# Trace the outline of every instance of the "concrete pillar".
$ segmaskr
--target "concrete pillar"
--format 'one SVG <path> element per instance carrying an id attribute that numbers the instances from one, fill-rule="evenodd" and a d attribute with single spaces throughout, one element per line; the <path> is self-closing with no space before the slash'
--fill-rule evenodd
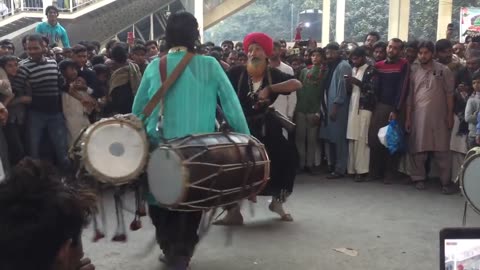
<path id="1" fill-rule="evenodd" d="M 408 40 L 409 19 L 410 11 L 410 0 L 389 0 L 389 20 L 388 35 L 388 39 L 399 38 L 403 40 Z"/>
<path id="2" fill-rule="evenodd" d="M 330 0 L 323 0 L 322 13 L 322 37 L 321 44 L 323 47 L 327 45 L 330 41 Z"/>
<path id="3" fill-rule="evenodd" d="M 336 42 L 340 43 L 344 41 L 345 27 L 345 0 L 337 0 L 336 17 L 336 21 L 335 38 Z"/>
<path id="4" fill-rule="evenodd" d="M 453 0 L 442 0 L 440 1 L 439 2 L 438 19 L 437 26 L 437 40 L 446 38 L 446 33 L 448 24 L 452 22 L 452 16 Z"/>
<path id="5" fill-rule="evenodd" d="M 204 25 L 204 1 L 202 0 L 196 0 L 195 3 L 194 10 L 194 14 L 198 22 L 199 26 L 200 39 L 201 43 L 203 43 Z"/>

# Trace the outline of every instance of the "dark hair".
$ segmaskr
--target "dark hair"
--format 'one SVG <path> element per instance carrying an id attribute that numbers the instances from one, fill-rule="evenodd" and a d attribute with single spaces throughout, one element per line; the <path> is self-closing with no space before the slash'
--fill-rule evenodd
<path id="1" fill-rule="evenodd" d="M 454 25 L 453 23 L 449 23 L 447 26 L 447 28 L 452 27 L 453 29 Z"/>
<path id="2" fill-rule="evenodd" d="M 25 45 L 27 41 L 28 35 L 24 35 L 22 38 L 21 43 L 22 41 L 22 45 Z"/>
<path id="3" fill-rule="evenodd" d="M 15 52 L 15 47 L 13 43 L 10 39 L 4 39 L 0 41 L 0 46 L 6 46 L 4 45 L 11 46 L 12 48 L 14 54 Z"/>
<path id="4" fill-rule="evenodd" d="M 59 11 L 58 8 L 52 5 L 50 6 L 49 6 L 46 8 L 45 15 L 49 15 L 47 14 L 52 10 L 54 10 L 58 15 Z"/>
<path id="5" fill-rule="evenodd" d="M 326 58 L 325 54 L 325 50 L 319 47 L 318 47 L 316 48 L 315 48 L 309 51 L 309 57 L 312 57 L 313 53 L 319 53 L 323 60 L 324 59 Z"/>
<path id="6" fill-rule="evenodd" d="M 401 49 L 402 51 L 404 47 L 404 43 L 401 39 L 397 38 L 393 38 L 388 42 L 399 43 L 401 44 L 400 50 Z"/>
<path id="7" fill-rule="evenodd" d="M 297 55 L 292 55 L 288 60 L 289 63 L 292 64 L 294 62 L 304 63 L 304 59 L 301 57 Z"/>
<path id="8" fill-rule="evenodd" d="M 183 11 L 172 14 L 168 19 L 165 34 L 165 39 L 168 50 L 169 49 L 176 46 L 183 46 L 187 47 L 188 51 L 195 52 L 195 45 L 199 38 L 198 23 L 195 17 L 190 13 Z"/>
<path id="9" fill-rule="evenodd" d="M 44 42 L 43 36 L 42 36 L 38 34 L 30 34 L 32 35 L 28 35 L 26 41 L 29 42 L 39 42 L 43 47 L 43 40 Z"/>
<path id="10" fill-rule="evenodd" d="M 204 43 L 205 46 L 214 47 L 215 45 L 213 42 L 209 41 L 208 41 Z"/>
<path id="11" fill-rule="evenodd" d="M 480 71 L 477 71 L 473 73 L 472 77 L 472 81 L 475 80 L 480 80 Z"/>
<path id="12" fill-rule="evenodd" d="M 327 44 L 325 48 L 325 50 L 338 50 L 336 51 L 340 50 L 340 45 L 336 42 L 332 42 L 328 44 Z"/>
<path id="13" fill-rule="evenodd" d="M 145 42 L 145 47 L 147 47 L 153 45 L 155 45 L 158 49 L 158 42 L 154 40 L 149 40 Z"/>
<path id="14" fill-rule="evenodd" d="M 78 45 L 74 45 L 71 49 L 73 54 L 79 54 L 77 53 L 88 52 L 87 47 L 83 46 L 84 45 L 76 44 Z"/>
<path id="15" fill-rule="evenodd" d="M 27 158 L 21 161 L 14 169 L 11 177 L 0 184 L 0 251 L 0 269 L 8 270 L 13 269 L 21 270 L 32 269 L 52 269 L 60 249 L 68 240 L 72 239 L 72 245 L 76 246 L 80 243 L 82 230 L 88 223 L 95 204 L 95 194 L 81 187 L 74 187 L 62 182 L 56 175 L 54 168 L 49 164 Z"/>
<path id="16" fill-rule="evenodd" d="M 75 69 L 76 69 L 77 65 L 76 64 L 73 60 L 69 59 L 64 59 L 66 60 L 61 61 L 58 66 L 61 73 L 65 72 L 67 68 L 71 67 Z"/>
<path id="17" fill-rule="evenodd" d="M 238 58 L 243 57 L 248 58 L 247 53 L 246 55 L 243 51 L 239 51 L 238 54 L 237 58 L 238 56 Z"/>
<path id="18" fill-rule="evenodd" d="M 382 41 L 376 41 L 378 42 L 374 43 L 373 48 L 374 50 L 378 48 L 382 48 L 382 49 L 386 50 L 386 49 L 388 45 L 388 44 Z"/>
<path id="19" fill-rule="evenodd" d="M 79 45 L 83 45 L 86 49 L 88 51 L 92 51 L 96 49 L 96 47 L 92 42 L 83 40 L 83 41 L 78 42 Z"/>
<path id="20" fill-rule="evenodd" d="M 374 36 L 377 40 L 378 42 L 381 38 L 381 37 L 379 33 L 375 31 L 372 31 L 370 32 L 366 35 L 364 40 L 366 41 L 369 35 L 370 36 Z"/>
<path id="21" fill-rule="evenodd" d="M 146 54 L 147 50 L 146 47 L 144 45 L 138 44 L 136 45 L 134 45 L 131 50 L 131 53 L 135 53 L 141 51 L 145 52 Z"/>
<path id="22" fill-rule="evenodd" d="M 98 41 L 91 41 L 90 44 L 95 47 L 96 50 L 99 51 L 100 51 L 101 47 L 101 43 Z"/>
<path id="23" fill-rule="evenodd" d="M 273 43 L 273 47 L 276 48 L 281 48 L 282 46 L 282 44 L 278 41 L 274 41 Z"/>
<path id="24" fill-rule="evenodd" d="M 236 43 L 234 48 L 237 47 L 241 47 L 243 51 L 243 42 L 238 42 Z"/>
<path id="25" fill-rule="evenodd" d="M 4 69 L 8 62 L 9 62 L 13 61 L 18 62 L 18 58 L 16 56 L 12 55 L 7 55 L 0 57 L 0 67 Z"/>
<path id="26" fill-rule="evenodd" d="M 46 43 L 47 47 L 50 43 L 50 42 L 49 38 L 43 35 L 41 35 L 41 40 Z"/>
<path id="27" fill-rule="evenodd" d="M 105 62 L 105 57 L 102 55 L 95 55 L 95 57 L 94 55 L 90 61 L 92 66 L 100 64 L 104 64 Z"/>
<path id="28" fill-rule="evenodd" d="M 446 39 L 441 39 L 436 42 L 435 47 L 436 52 L 443 51 L 447 49 L 452 49 L 453 45 L 452 45 L 451 41 L 450 41 Z"/>
<path id="29" fill-rule="evenodd" d="M 432 52 L 433 53 L 435 53 L 435 44 L 431 41 L 420 41 L 418 45 L 418 49 L 420 50 L 421 48 L 425 48 Z"/>
<path id="30" fill-rule="evenodd" d="M 222 48 L 225 44 L 231 45 L 232 48 L 234 48 L 234 44 L 233 41 L 229 40 L 224 40 L 221 44 Z"/>
<path id="31" fill-rule="evenodd" d="M 413 41 L 408 41 L 405 45 L 405 47 L 406 49 L 411 48 L 417 50 L 418 50 L 418 43 L 420 43 L 416 40 L 411 40 Z"/>
<path id="32" fill-rule="evenodd" d="M 120 63 L 126 63 L 128 58 L 128 46 L 126 43 L 122 42 L 118 42 L 112 47 L 111 52 L 111 57 L 115 62 Z"/>
<path id="33" fill-rule="evenodd" d="M 216 51 L 220 53 L 224 52 L 223 51 L 223 49 L 219 46 L 215 46 L 211 48 L 211 51 Z"/>
<path id="34" fill-rule="evenodd" d="M 111 49 L 114 45 L 114 44 L 118 42 L 118 41 L 113 39 L 111 40 L 110 40 L 107 42 L 105 47 L 107 51 Z"/>
<path id="35" fill-rule="evenodd" d="M 97 76 L 101 74 L 109 74 L 110 72 L 110 70 L 108 66 L 104 64 L 95 64 L 97 65 L 93 65 L 93 69 L 96 73 Z"/>
<path id="36" fill-rule="evenodd" d="M 211 51 L 209 54 L 209 56 L 213 57 L 214 58 L 218 61 L 221 61 L 222 59 L 222 54 L 219 52 L 215 51 Z"/>
<path id="37" fill-rule="evenodd" d="M 367 53 L 365 49 L 361 47 L 359 47 L 355 48 L 351 53 L 350 56 L 362 57 L 366 57 L 367 55 Z"/>

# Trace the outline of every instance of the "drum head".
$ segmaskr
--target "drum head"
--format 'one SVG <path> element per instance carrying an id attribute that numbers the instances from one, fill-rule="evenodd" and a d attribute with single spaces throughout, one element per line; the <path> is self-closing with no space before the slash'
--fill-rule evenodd
<path id="1" fill-rule="evenodd" d="M 87 170 L 95 176 L 101 181 L 116 184 L 114 180 L 131 180 L 137 177 L 143 168 L 147 154 L 147 150 L 145 138 L 142 133 L 133 127 L 127 124 L 119 122 L 110 122 L 105 124 L 101 124 L 96 127 L 89 133 L 87 142 L 85 148 Z"/>
<path id="2" fill-rule="evenodd" d="M 147 170 L 149 187 L 150 191 L 158 202 L 163 205 L 169 206 L 173 206 L 181 202 L 186 195 L 188 174 L 183 165 L 180 157 L 171 149 L 160 147 L 151 153 Z"/>
<path id="3" fill-rule="evenodd" d="M 480 155 L 476 155 L 470 157 L 464 165 L 463 177 L 462 182 L 463 191 L 466 198 L 469 202 L 476 210 L 476 211 L 480 213 Z"/>

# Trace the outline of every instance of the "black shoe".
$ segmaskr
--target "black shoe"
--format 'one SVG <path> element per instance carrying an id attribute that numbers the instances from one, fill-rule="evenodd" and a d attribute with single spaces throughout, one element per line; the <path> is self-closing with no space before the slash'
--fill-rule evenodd
<path id="1" fill-rule="evenodd" d="M 330 180 L 336 179 L 340 179 L 345 177 L 345 175 L 344 174 L 340 174 L 336 172 L 332 172 L 329 176 L 325 177 L 328 179 L 332 179 Z"/>
<path id="2" fill-rule="evenodd" d="M 354 182 L 358 182 L 358 183 L 362 182 L 366 182 L 367 180 L 367 178 L 365 174 L 357 174 L 356 176 L 355 174 L 354 181 Z"/>

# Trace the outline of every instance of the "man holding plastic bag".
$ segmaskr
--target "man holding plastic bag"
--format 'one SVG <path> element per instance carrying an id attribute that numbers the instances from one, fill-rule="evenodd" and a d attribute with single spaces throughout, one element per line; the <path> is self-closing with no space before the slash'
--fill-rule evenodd
<path id="1" fill-rule="evenodd" d="M 411 179 L 415 184 L 417 189 L 421 190 L 425 189 L 426 172 L 425 165 L 429 153 L 431 153 L 433 159 L 438 165 L 443 194 L 451 194 L 456 192 L 456 189 L 451 182 L 451 164 L 449 148 L 451 131 L 454 122 L 453 113 L 454 101 L 453 97 L 454 93 L 454 77 L 451 71 L 445 66 L 432 60 L 435 51 L 433 42 L 427 41 L 419 43 L 418 61 L 413 64 L 411 69 L 410 86 L 410 91 L 407 101 L 407 117 L 405 125 L 406 131 L 410 133 L 409 142 L 409 151 L 412 155 L 413 161 L 413 166 L 411 174 Z"/>

